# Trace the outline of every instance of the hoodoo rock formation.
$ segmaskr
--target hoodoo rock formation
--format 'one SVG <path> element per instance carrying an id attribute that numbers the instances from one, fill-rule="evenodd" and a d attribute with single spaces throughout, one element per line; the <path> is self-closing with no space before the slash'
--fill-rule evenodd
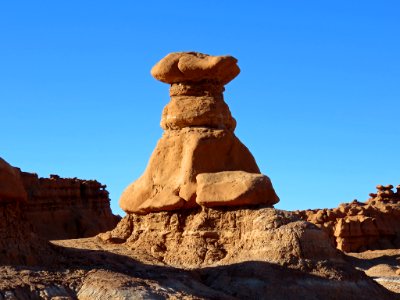
<path id="1" fill-rule="evenodd" d="M 239 140 L 234 133 L 236 122 L 223 98 L 224 86 L 239 74 L 240 70 L 236 59 L 230 56 L 213 56 L 192 52 L 171 53 L 154 66 L 151 72 L 155 78 L 170 85 L 171 100 L 163 110 L 161 123 L 164 133 L 158 143 L 142 176 L 125 190 L 120 200 L 120 206 L 128 213 L 144 213 L 194 208 L 200 206 L 207 207 L 249 205 L 272 205 L 280 201 L 268 177 L 260 174 L 260 171 L 251 153 Z"/>
<path id="2" fill-rule="evenodd" d="M 270 207 L 279 200 L 268 177 L 261 174 L 251 153 L 234 135 L 235 121 L 222 97 L 223 87 L 239 73 L 235 58 L 228 56 L 211 56 L 190 52 L 169 54 L 152 68 L 152 75 L 157 79 L 170 84 L 171 101 L 164 109 L 161 122 L 164 133 L 157 146 L 143 175 L 125 190 L 119 203 L 127 213 L 114 230 L 98 235 L 105 247 L 120 247 L 128 250 L 135 259 L 140 258 L 146 264 L 150 263 L 183 271 L 193 271 L 201 281 L 200 285 L 191 283 L 195 290 L 219 293 L 202 297 L 209 299 L 367 299 L 371 297 L 390 298 L 378 285 L 348 264 L 341 252 L 334 248 L 327 234 L 312 224 L 301 219 L 293 213 L 278 210 Z M 85 287 L 92 291 L 95 287 L 89 284 Z M 106 288 L 100 291 L 106 293 Z"/>
<path id="3" fill-rule="evenodd" d="M 27 255 L 34 254 L 40 245 L 45 245 L 39 256 L 35 255 L 28 257 L 49 259 L 48 242 L 38 244 L 22 216 L 17 204 L 30 205 L 30 218 L 48 218 L 59 230 L 67 220 L 77 221 L 71 211 L 65 209 L 65 205 L 81 211 L 96 211 L 81 216 L 106 220 L 104 207 L 108 200 L 107 194 L 98 182 L 63 179 L 53 176 L 49 179 L 39 178 L 35 175 L 23 173 L 0 161 L 0 212 L 6 217 L 0 218 L 0 270 L 0 299 L 358 299 L 394 299 L 394 295 L 350 264 L 345 255 L 333 246 L 327 233 L 292 213 L 270 207 L 279 200 L 268 178 L 261 174 L 250 152 L 234 135 L 235 122 L 222 96 L 223 86 L 239 73 L 235 58 L 228 56 L 215 57 L 191 52 L 170 54 L 153 68 L 152 73 L 157 79 L 171 84 L 171 102 L 165 107 L 161 123 L 165 131 L 154 152 L 145 173 L 125 191 L 121 199 L 121 205 L 128 213 L 113 230 L 88 238 L 50 241 L 56 259 L 50 266 L 10 266 L 10 261 L 22 264 L 27 263 Z M 51 223 L 46 223 L 52 235 Z"/>
<path id="4" fill-rule="evenodd" d="M 347 252 L 356 252 L 368 250 L 396 248 L 400 248 L 400 185 L 398 185 L 394 193 L 392 185 L 383 186 L 378 184 L 377 189 L 377 193 L 370 193 L 371 198 L 364 203 L 360 202 L 356 200 L 350 203 L 341 204 L 338 208 L 330 209 L 320 209 L 301 211 L 295 212 L 303 219 L 313 223 L 327 232 L 338 249 Z"/>
<path id="5" fill-rule="evenodd" d="M 120 219 L 120 217 L 113 215 L 110 206 L 110 199 L 106 187 L 97 181 L 93 180 L 83 180 L 75 178 L 61 178 L 56 175 L 50 175 L 50 178 L 39 178 L 37 174 L 24 172 L 20 172 L 23 184 L 28 195 L 27 200 L 21 208 L 37 234 L 44 238 L 49 240 L 60 239 L 68 239 L 88 237 L 114 228 Z"/>
<path id="6" fill-rule="evenodd" d="M 25 205 L 27 200 L 27 195 L 20 177 L 19 169 L 10 166 L 7 162 L 0 158 L 0 264 L 37 264 L 48 260 L 52 257 L 52 252 L 47 242 L 34 234 L 30 225 L 21 210 L 21 206 Z"/>

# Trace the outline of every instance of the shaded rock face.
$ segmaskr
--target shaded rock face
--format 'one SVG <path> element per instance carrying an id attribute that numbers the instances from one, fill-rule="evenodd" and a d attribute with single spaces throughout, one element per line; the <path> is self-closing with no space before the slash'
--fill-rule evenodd
<path id="1" fill-rule="evenodd" d="M 171 266 L 188 270 L 196 274 L 197 282 L 193 281 L 187 286 L 193 287 L 199 293 L 210 293 L 199 298 L 213 299 L 366 299 L 372 295 L 379 298 L 390 299 L 386 292 L 364 274 L 354 269 L 345 262 L 343 254 L 332 246 L 327 235 L 311 223 L 303 221 L 292 213 L 269 208 L 224 208 L 199 208 L 176 211 L 153 213 L 142 215 L 132 214 L 125 217 L 113 231 L 98 235 L 107 244 L 118 244 L 122 248 L 128 248 L 135 253 L 134 257 L 146 256 L 158 261 L 160 266 L 167 268 Z M 175 276 L 164 276 L 169 282 L 170 287 L 175 286 L 173 280 L 184 271 L 180 269 Z M 181 280 L 180 288 L 188 284 L 189 276 Z M 88 285 L 84 289 L 94 290 L 95 284 Z M 107 287 L 103 287 L 103 293 L 107 292 Z M 122 289 L 117 287 L 112 290 Z"/>
<path id="2" fill-rule="evenodd" d="M 0 264 L 15 264 L 30 265 L 44 263 L 52 260 L 53 253 L 48 243 L 33 233 L 32 229 L 27 220 L 22 213 L 21 208 L 26 203 L 27 197 L 18 169 L 14 168 L 5 161 L 0 158 Z"/>
<path id="3" fill-rule="evenodd" d="M 10 165 L 4 160 L 0 157 L 0 203 L 4 203 L 8 202 L 13 203 L 22 201 L 26 201 L 27 195 L 23 185 L 20 177 L 19 170 L 15 168 Z"/>
<path id="4" fill-rule="evenodd" d="M 308 259 L 316 261 L 329 259 L 331 262 L 344 263 L 340 254 L 331 244 L 327 235 L 312 224 L 303 221 L 289 212 L 280 211 L 272 208 L 238 208 L 234 210 L 226 208 L 215 209 L 207 208 L 190 210 L 184 210 L 176 212 L 162 212 L 143 215 L 132 214 L 125 217 L 113 231 L 98 235 L 105 241 L 119 243 L 123 242 L 136 251 L 143 251 L 149 253 L 168 265 L 187 268 L 205 267 L 205 266 L 236 263 L 255 260 L 267 261 L 282 264 L 296 264 L 302 259 Z"/>
<path id="5" fill-rule="evenodd" d="M 105 186 L 94 180 L 82 180 L 75 178 L 61 178 L 56 175 L 51 175 L 50 178 L 39 178 L 37 174 L 21 172 L 22 182 L 27 192 L 27 200 L 21 208 L 26 217 L 32 225 L 36 233 L 47 240 L 79 238 L 93 236 L 97 234 L 114 228 L 120 219 L 118 216 L 113 215 L 110 206 L 110 200 L 107 192 Z"/>
<path id="6" fill-rule="evenodd" d="M 400 247 L 400 185 L 396 187 L 396 192 L 392 191 L 393 187 L 392 185 L 385 186 L 377 185 L 377 193 L 370 193 L 371 198 L 364 203 L 356 201 L 342 204 L 337 208 L 331 209 L 321 209 L 301 211 L 295 212 L 303 219 L 313 223 L 327 232 L 338 249 L 347 252 L 358 252 L 368 250 L 398 248 Z"/>
<path id="7" fill-rule="evenodd" d="M 143 175 L 126 189 L 120 199 L 120 207 L 128 213 L 144 213 L 194 208 L 198 207 L 254 205 L 272 205 L 280 201 L 268 177 L 264 176 L 259 180 L 253 180 L 251 184 L 243 185 L 241 190 L 229 195 L 215 194 L 211 195 L 209 189 L 204 191 L 204 185 L 199 185 L 197 180 L 204 172 L 209 177 L 213 173 L 221 173 L 213 177 L 216 185 L 224 186 L 229 181 L 231 186 L 242 182 L 244 176 L 236 171 L 248 172 L 248 177 L 257 177 L 260 171 L 251 153 L 239 140 L 234 133 L 236 122 L 223 98 L 224 86 L 239 74 L 240 70 L 236 59 L 230 56 L 213 56 L 192 52 L 170 53 L 154 66 L 151 72 L 155 78 L 170 85 L 171 100 L 162 111 L 161 127 L 165 130 L 154 151 Z"/>

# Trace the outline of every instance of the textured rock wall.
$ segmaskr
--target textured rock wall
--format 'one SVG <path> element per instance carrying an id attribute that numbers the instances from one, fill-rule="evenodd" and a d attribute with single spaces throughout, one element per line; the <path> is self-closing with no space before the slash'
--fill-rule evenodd
<path id="1" fill-rule="evenodd" d="M 22 181 L 28 195 L 28 201 L 21 207 L 26 217 L 33 226 L 35 231 L 41 236 L 49 240 L 56 239 L 66 239 L 88 237 L 112 229 L 118 222 L 120 218 L 112 214 L 110 207 L 110 200 L 104 185 L 94 180 L 82 180 L 75 178 L 61 178 L 56 175 L 51 175 L 50 178 L 39 178 L 37 174 L 31 173 L 21 172 Z"/>
<path id="2" fill-rule="evenodd" d="M 22 183 L 19 171 L 0 158 L 0 264 L 36 264 L 46 262 L 51 260 L 53 254 L 48 243 L 34 234 L 31 227 L 21 211 L 20 207 L 26 204 L 27 196 Z"/>
<path id="3" fill-rule="evenodd" d="M 370 193 L 371 198 L 364 203 L 356 201 L 341 204 L 338 208 L 330 209 L 320 209 L 300 211 L 294 212 L 304 219 L 315 224 L 327 232 L 338 249 L 347 252 L 359 252 L 367 250 L 396 248 L 400 248 L 400 185 L 398 185 L 395 192 L 392 185 L 387 186 L 377 185 L 377 193 Z"/>
<path id="4" fill-rule="evenodd" d="M 329 259 L 333 261 L 341 261 L 341 257 L 331 244 L 326 234 L 311 224 L 303 221 L 291 213 L 268 208 L 240 208 L 234 209 L 224 208 L 214 209 L 202 208 L 204 209 L 186 210 L 174 212 L 167 212 L 151 213 L 146 215 L 128 214 L 113 231 L 98 235 L 104 240 L 113 243 L 126 243 L 129 247 L 138 251 L 143 251 L 172 266 L 192 268 L 216 264 L 224 264 L 239 263 L 244 261 L 259 260 L 277 263 L 291 263 L 298 259 Z"/>
<path id="5" fill-rule="evenodd" d="M 298 218 L 292 213 L 266 207 L 262 208 L 249 207 L 240 207 L 196 208 L 198 209 L 151 213 L 145 215 L 131 214 L 126 215 L 114 230 L 98 235 L 107 247 L 123 249 L 128 249 L 136 262 L 140 257 L 148 265 L 163 266 L 159 271 L 159 277 L 168 280 L 168 290 L 175 291 L 187 285 L 198 292 L 213 292 L 195 299 L 376 299 L 394 299 L 386 295 L 384 289 L 346 262 L 342 253 L 334 248 L 325 232 L 313 225 Z M 87 293 L 96 292 L 96 299 L 110 298 L 109 293 L 126 292 L 122 288 L 134 286 L 122 281 L 117 287 L 117 276 L 113 276 L 113 287 L 100 282 L 100 276 L 93 273 L 94 277 L 84 283 L 78 295 L 84 298 Z M 189 268 L 201 282 L 188 282 L 189 276 L 179 277 Z M 175 267 L 178 272 L 169 275 L 166 270 Z M 137 266 L 129 266 L 125 263 L 128 268 L 137 271 Z M 142 298 L 156 298 L 155 295 L 147 295 Z M 187 299 L 184 295 L 178 295 L 178 299 Z M 149 271 L 140 273 L 149 276 Z M 132 291 L 130 295 L 138 296 Z"/>
<path id="6" fill-rule="evenodd" d="M 47 241 L 43 239 L 34 233 L 30 224 L 21 211 L 19 202 L 9 203 L 0 203 L 0 265 L 11 265 L 15 264 L 24 265 L 32 265 L 48 263 L 52 261 L 54 257 L 53 251 Z"/>

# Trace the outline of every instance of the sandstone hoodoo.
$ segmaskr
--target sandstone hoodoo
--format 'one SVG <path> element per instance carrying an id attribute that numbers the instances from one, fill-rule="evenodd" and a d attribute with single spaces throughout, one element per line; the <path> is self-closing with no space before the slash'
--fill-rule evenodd
<path id="1" fill-rule="evenodd" d="M 56 237 L 77 232 L 98 230 L 102 219 L 106 227 L 114 218 L 110 214 L 105 186 L 96 181 L 57 177 L 40 178 L 35 174 L 24 173 L 0 160 L 0 299 L 233 299 L 394 299 L 393 295 L 350 264 L 343 253 L 334 248 L 327 233 L 290 212 L 278 210 L 271 206 L 279 200 L 268 178 L 261 174 L 250 152 L 234 135 L 235 122 L 222 96 L 223 86 L 240 72 L 233 57 L 214 57 L 196 53 L 174 53 L 159 62 L 152 70 L 153 75 L 160 80 L 171 84 L 171 102 L 165 107 L 161 123 L 165 131 L 154 152 L 143 176 L 126 190 L 121 199 L 121 205 L 128 213 L 113 230 L 89 238 L 45 241 L 31 231 L 32 227 L 45 234 L 46 227 L 52 227 L 46 234 Z M 382 188 L 381 199 L 394 194 Z M 40 267 L 9 266 L 27 264 L 46 264 Z M 34 226 L 29 225 L 29 219 L 35 219 Z"/>
<path id="2" fill-rule="evenodd" d="M 236 123 L 223 99 L 224 86 L 239 73 L 235 58 L 228 56 L 210 56 L 193 52 L 169 54 L 152 69 L 152 75 L 157 79 L 170 84 L 171 100 L 163 110 L 161 122 L 164 133 L 157 146 L 143 175 L 126 189 L 121 198 L 120 205 L 127 213 L 114 230 L 97 235 L 100 241 L 111 247 L 118 245 L 125 248 L 136 259 L 141 258 L 143 263 L 194 271 L 202 285 L 189 284 L 197 290 L 201 290 L 205 286 L 208 291 L 218 291 L 218 295 L 206 295 L 204 299 L 297 299 L 301 298 L 330 299 L 366 299 L 372 297 L 391 299 L 380 287 L 362 273 L 354 269 L 346 262 L 342 253 L 334 248 L 326 233 L 292 213 L 278 210 L 271 206 L 279 201 L 268 177 L 262 175 L 252 155 L 234 134 Z M 93 290 L 93 286 L 88 285 L 88 290 Z"/>
<path id="3" fill-rule="evenodd" d="M 251 205 L 273 205 L 279 201 L 269 178 L 261 174 L 253 156 L 234 134 L 236 122 L 223 98 L 224 86 L 237 76 L 240 71 L 235 58 L 231 56 L 211 56 L 194 52 L 170 53 L 155 65 L 151 71 L 155 78 L 170 85 L 170 95 L 171 99 L 162 112 L 161 125 L 164 132 L 153 153 L 144 174 L 126 189 L 120 199 L 120 206 L 128 213 L 145 213 L 202 207 Z"/>

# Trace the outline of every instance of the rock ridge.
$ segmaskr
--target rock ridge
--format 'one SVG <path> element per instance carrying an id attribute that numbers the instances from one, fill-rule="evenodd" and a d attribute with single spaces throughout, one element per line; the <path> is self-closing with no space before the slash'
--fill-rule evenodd
<path id="1" fill-rule="evenodd" d="M 347 252 L 359 252 L 367 250 L 398 248 L 400 247 L 400 185 L 396 186 L 396 191 L 393 191 L 393 185 L 382 186 L 378 184 L 376 193 L 370 193 L 370 197 L 365 203 L 355 200 L 350 203 L 344 203 L 333 209 L 319 209 L 300 211 L 296 212 L 301 218 L 315 224 L 329 234 L 332 241 L 338 249 Z"/>
<path id="2" fill-rule="evenodd" d="M 109 194 L 105 186 L 95 180 L 84 180 L 76 178 L 63 178 L 57 175 L 50 175 L 50 178 L 39 178 L 36 173 L 20 172 L 21 179 L 24 187 L 27 192 L 27 201 L 21 208 L 24 214 L 34 228 L 34 231 L 42 237 L 49 240 L 58 239 L 65 239 L 89 237 L 114 228 L 120 219 L 120 217 L 113 215 L 110 206 Z"/>

